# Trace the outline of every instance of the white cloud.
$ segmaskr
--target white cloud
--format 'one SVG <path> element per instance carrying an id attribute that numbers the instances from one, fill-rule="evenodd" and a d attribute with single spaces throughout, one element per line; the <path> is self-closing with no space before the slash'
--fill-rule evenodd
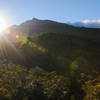
<path id="1" fill-rule="evenodd" d="M 100 24 L 100 19 L 98 20 L 85 20 L 81 21 L 82 23 L 87 24 Z"/>
<path id="2" fill-rule="evenodd" d="M 100 28 L 100 19 L 98 20 L 91 20 L 85 19 L 87 20 L 78 21 L 70 23 L 71 25 L 79 27 L 83 27 L 94 28 Z"/>
<path id="3" fill-rule="evenodd" d="M 83 20 L 82 23 L 86 24 L 90 23 L 90 20 Z"/>

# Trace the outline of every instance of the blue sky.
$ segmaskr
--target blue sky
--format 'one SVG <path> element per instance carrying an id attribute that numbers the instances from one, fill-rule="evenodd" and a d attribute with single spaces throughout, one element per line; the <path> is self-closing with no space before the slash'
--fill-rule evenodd
<path id="1" fill-rule="evenodd" d="M 49 19 L 58 21 L 63 22 L 73 21 L 90 20 L 99 20 L 100 18 L 100 0 L 0 0 L 0 15 L 6 16 L 8 18 L 6 19 L 12 20 L 12 23 L 10 24 L 19 24 L 24 21 L 30 19 L 32 19 L 34 17 L 41 19 Z"/>

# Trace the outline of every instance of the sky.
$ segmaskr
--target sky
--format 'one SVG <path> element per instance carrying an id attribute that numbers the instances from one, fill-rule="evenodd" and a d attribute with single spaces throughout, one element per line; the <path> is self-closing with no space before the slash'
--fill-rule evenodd
<path id="1" fill-rule="evenodd" d="M 57 21 L 66 23 L 67 22 L 83 21 L 98 21 L 100 18 L 100 0 L 0 0 L 0 16 L 4 16 L 6 21 L 8 21 L 8 25 L 15 24 L 19 24 L 25 21 L 33 18 L 34 17 L 40 19 L 48 19 Z"/>

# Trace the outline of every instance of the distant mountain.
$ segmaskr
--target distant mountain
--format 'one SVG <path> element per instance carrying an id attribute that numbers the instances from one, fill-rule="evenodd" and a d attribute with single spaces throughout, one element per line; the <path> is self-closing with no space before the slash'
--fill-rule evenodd
<path id="1" fill-rule="evenodd" d="M 37 34 L 47 32 L 62 33 L 66 33 L 67 35 L 71 35 L 72 37 L 72 35 L 76 36 L 83 37 L 90 39 L 94 39 L 92 40 L 98 41 L 100 37 L 100 29 L 96 28 L 92 28 L 76 27 L 71 25 L 63 23 L 53 21 L 49 20 L 42 20 L 34 18 L 32 20 L 28 20 L 28 21 L 21 23 L 23 24 L 17 25 L 12 26 L 9 28 L 12 34 L 16 32 L 16 31 L 21 33 L 22 35 L 26 36 L 30 36 L 34 34 Z M 81 23 L 77 23 L 77 25 L 75 26 L 81 26 Z"/>
<path id="2" fill-rule="evenodd" d="M 20 31 L 25 34 L 31 35 L 36 33 L 45 32 L 60 32 L 58 33 L 63 32 L 68 32 L 66 31 L 71 30 L 72 26 L 70 25 L 65 24 L 53 21 L 49 20 L 42 20 L 34 18 L 31 20 L 27 20 L 29 21 L 23 22 L 23 23 L 19 25 L 15 25 L 11 27 L 10 28 L 12 32 L 15 31 Z"/>

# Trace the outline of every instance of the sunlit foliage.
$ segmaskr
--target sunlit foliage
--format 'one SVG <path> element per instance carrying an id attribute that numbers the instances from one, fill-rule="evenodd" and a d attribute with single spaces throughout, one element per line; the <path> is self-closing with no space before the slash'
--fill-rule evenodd
<path id="1" fill-rule="evenodd" d="M 83 84 L 83 90 L 85 91 L 86 95 L 83 100 L 100 100 L 100 77 L 97 78 L 92 80 L 87 81 L 85 84 L 84 86 Z"/>
<path id="2" fill-rule="evenodd" d="M 67 78 L 63 76 L 59 76 L 54 72 L 49 73 L 43 70 L 38 67 L 29 70 L 25 67 L 19 65 L 17 66 L 11 63 L 10 64 L 1 66 L 0 69 L 0 100 L 3 98 L 3 100 L 23 100 L 27 99 L 28 100 L 36 98 L 34 99 L 37 100 L 42 100 L 44 98 L 46 100 L 55 100 L 53 99 L 59 100 L 59 99 L 61 100 L 66 97 L 67 97 L 70 83 L 68 78 Z"/>

